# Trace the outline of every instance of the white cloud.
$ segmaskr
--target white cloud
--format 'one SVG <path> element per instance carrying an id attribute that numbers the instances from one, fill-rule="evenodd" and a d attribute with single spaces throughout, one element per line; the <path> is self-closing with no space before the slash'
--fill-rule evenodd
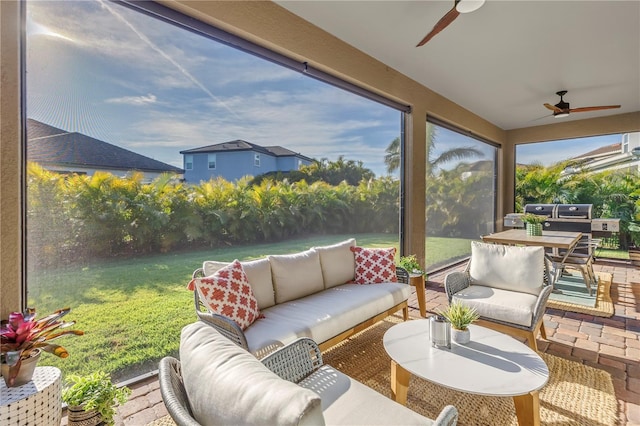
<path id="1" fill-rule="evenodd" d="M 138 106 L 152 104 L 156 103 L 157 97 L 151 93 L 146 96 L 129 96 L 117 98 L 110 98 L 105 100 L 106 103 L 110 103 L 123 104 Z"/>

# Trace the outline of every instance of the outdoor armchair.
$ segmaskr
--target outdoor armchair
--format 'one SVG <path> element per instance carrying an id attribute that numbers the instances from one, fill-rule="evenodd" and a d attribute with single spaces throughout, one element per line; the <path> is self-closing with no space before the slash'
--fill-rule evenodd
<path id="1" fill-rule="evenodd" d="M 532 349 L 537 350 L 536 337 L 539 331 L 541 336 L 546 339 L 546 333 L 543 322 L 543 317 L 547 302 L 552 290 L 548 266 L 543 247 L 524 247 L 472 242 L 472 253 L 464 272 L 451 272 L 445 278 L 445 288 L 449 302 L 457 301 L 475 308 L 481 316 L 477 323 L 514 336 L 526 338 L 528 344 Z"/>

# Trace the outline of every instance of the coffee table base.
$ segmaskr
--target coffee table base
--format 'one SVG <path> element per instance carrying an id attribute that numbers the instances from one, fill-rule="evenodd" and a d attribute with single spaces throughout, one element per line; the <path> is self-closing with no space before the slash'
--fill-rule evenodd
<path id="1" fill-rule="evenodd" d="M 540 426 L 540 413 L 539 392 L 535 391 L 528 394 L 513 397 L 518 423 L 521 426 Z M 392 396 L 395 401 L 406 406 L 408 389 L 411 374 L 392 359 L 391 364 L 391 386 Z"/>

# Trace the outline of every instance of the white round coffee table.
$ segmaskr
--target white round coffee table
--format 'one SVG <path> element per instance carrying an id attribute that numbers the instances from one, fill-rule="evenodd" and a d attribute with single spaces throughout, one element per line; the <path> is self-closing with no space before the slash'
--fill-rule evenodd
<path id="1" fill-rule="evenodd" d="M 524 344 L 505 334 L 483 327 L 470 325 L 471 341 L 465 345 L 451 344 L 451 349 L 432 348 L 429 330 L 429 320 L 410 320 L 391 327 L 385 334 L 383 340 L 385 349 L 391 358 L 391 386 L 394 399 L 398 402 L 406 405 L 408 387 L 411 374 L 448 388 L 474 394 L 503 397 L 513 397 L 519 425 L 540 425 L 538 390 L 548 382 L 549 372 L 547 366 L 537 353 Z"/>

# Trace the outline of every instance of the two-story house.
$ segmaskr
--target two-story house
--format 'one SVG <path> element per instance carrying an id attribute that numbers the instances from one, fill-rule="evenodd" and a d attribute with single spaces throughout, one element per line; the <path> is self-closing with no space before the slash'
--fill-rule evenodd
<path id="1" fill-rule="evenodd" d="M 33 119 L 27 119 L 27 160 L 37 163 L 45 169 L 61 173 L 72 173 L 92 175 L 97 171 L 104 171 L 119 177 L 123 177 L 133 172 L 143 172 L 143 182 L 149 182 L 164 173 L 175 174 L 177 178 L 181 179 L 184 170 L 80 133 L 67 131 L 49 125 Z"/>
<path id="2" fill-rule="evenodd" d="M 186 150 L 180 152 L 183 156 L 184 177 L 186 182 L 197 183 L 219 176 L 231 182 L 235 181 L 245 176 L 255 176 L 270 172 L 279 171 L 284 172 L 298 169 L 302 166 L 311 164 L 313 159 L 280 146 L 272 146 L 264 147 L 242 140 L 237 140 Z"/>

